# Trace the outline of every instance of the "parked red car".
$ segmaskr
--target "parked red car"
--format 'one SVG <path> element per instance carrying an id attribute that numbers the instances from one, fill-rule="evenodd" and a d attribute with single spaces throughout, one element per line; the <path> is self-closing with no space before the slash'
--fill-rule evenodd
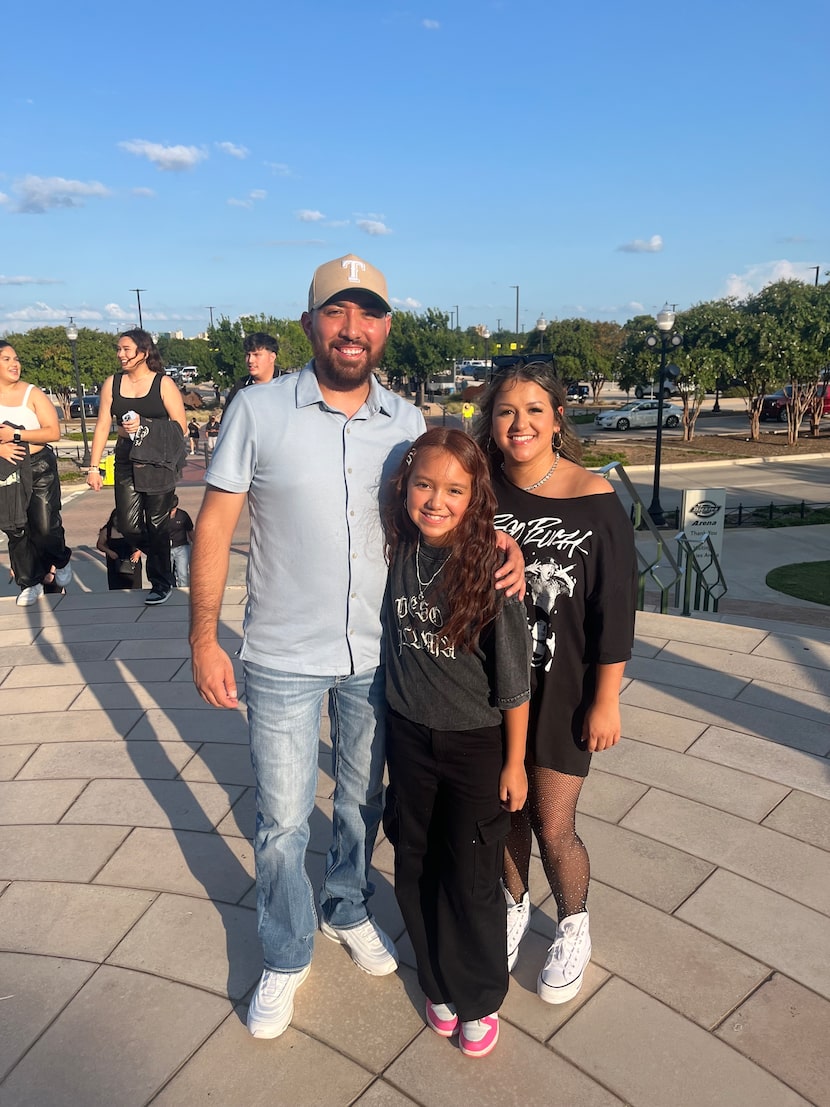
<path id="1" fill-rule="evenodd" d="M 764 398 L 760 415 L 760 420 L 776 420 L 780 422 L 786 420 L 786 410 L 791 401 L 792 387 L 790 385 Z M 830 386 L 822 385 L 816 386 L 817 395 L 821 395 L 822 403 L 822 416 L 830 416 Z"/>

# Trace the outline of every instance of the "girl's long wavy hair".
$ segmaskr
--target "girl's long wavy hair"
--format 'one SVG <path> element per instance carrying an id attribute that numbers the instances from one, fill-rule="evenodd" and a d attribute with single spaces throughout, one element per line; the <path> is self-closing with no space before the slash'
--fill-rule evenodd
<path id="1" fill-rule="evenodd" d="M 547 363 L 533 362 L 527 364 L 517 364 L 499 372 L 492 380 L 478 400 L 479 413 L 474 423 L 473 436 L 487 455 L 494 470 L 503 462 L 503 455 L 492 439 L 493 409 L 503 388 L 507 389 L 519 382 L 530 382 L 538 385 L 546 391 L 559 421 L 562 440 L 559 452 L 566 460 L 581 464 L 582 449 L 579 439 L 569 423 L 564 411 L 567 401 L 565 387 Z M 560 407 L 564 412 L 559 414 Z"/>
<path id="2" fill-rule="evenodd" d="M 164 373 L 164 368 L 161 356 L 150 333 L 140 328 L 134 328 L 121 333 L 118 337 L 131 339 L 135 344 L 138 351 L 145 354 L 146 363 L 149 369 L 157 373 Z"/>
<path id="3" fill-rule="evenodd" d="M 452 560 L 441 580 L 449 616 L 441 632 L 453 646 L 463 651 L 474 649 L 481 631 L 496 617 L 502 599 L 494 588 L 494 575 L 499 563 L 494 520 L 496 501 L 491 482 L 488 462 L 482 451 L 467 433 L 454 428 L 432 428 L 417 439 L 404 458 L 391 482 L 391 488 L 383 509 L 387 561 L 391 564 L 400 556 L 415 556 L 419 531 L 409 516 L 406 504 L 409 479 L 413 463 L 418 453 L 429 448 L 445 451 L 454 457 L 471 478 L 471 500 L 463 516 L 451 534 Z"/>

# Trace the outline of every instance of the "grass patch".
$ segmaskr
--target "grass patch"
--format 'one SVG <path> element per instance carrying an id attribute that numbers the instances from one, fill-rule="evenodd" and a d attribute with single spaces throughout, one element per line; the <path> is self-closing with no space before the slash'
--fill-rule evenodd
<path id="1" fill-rule="evenodd" d="M 770 588 L 796 598 L 830 606 L 830 561 L 799 563 L 779 567 L 770 571 L 766 578 L 766 585 Z"/>
<path id="2" fill-rule="evenodd" d="M 783 505 L 774 507 L 772 520 L 769 516 L 769 509 L 755 509 L 755 525 L 768 529 L 773 529 L 783 527 L 825 524 L 830 523 L 830 508 L 821 508 L 813 509 L 806 506 L 802 517 L 800 505 Z"/>
<path id="3" fill-rule="evenodd" d="M 606 451 L 597 452 L 587 449 L 582 456 L 582 463 L 585 468 L 593 469 L 600 468 L 613 462 L 622 462 L 624 465 L 627 461 L 626 455 L 620 452 Z"/>

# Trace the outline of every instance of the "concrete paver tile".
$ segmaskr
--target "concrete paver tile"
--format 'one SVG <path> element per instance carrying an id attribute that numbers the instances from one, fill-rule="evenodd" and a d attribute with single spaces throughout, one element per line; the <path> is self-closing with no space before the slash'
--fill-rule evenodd
<path id="1" fill-rule="evenodd" d="M 46 710 L 40 713 L 33 712 L 5 717 L 4 726 L 0 727 L 0 745 L 5 743 L 14 744 L 22 742 L 40 744 L 52 742 L 81 741 L 104 741 L 124 737 L 141 717 L 142 711 L 138 708 L 103 712 L 99 711 L 71 712 Z"/>
<path id="2" fill-rule="evenodd" d="M 182 743 L 159 743 L 124 741 L 76 741 L 67 743 L 57 742 L 41 746 L 21 771 L 18 780 L 121 778 L 173 779 L 192 754 Z"/>
<path id="3" fill-rule="evenodd" d="M 704 722 L 677 716 L 673 717 L 668 725 L 666 718 L 662 713 L 647 706 L 642 707 L 632 703 L 621 702 L 622 735 L 631 739 L 642 741 L 683 752 L 702 734 L 706 727 Z"/>
<path id="4" fill-rule="evenodd" d="M 622 825 L 680 849 L 695 853 L 698 857 L 769 887 L 805 905 L 830 915 L 830 854 L 773 830 L 695 802 L 652 789 L 622 821 Z"/>
<path id="5" fill-rule="evenodd" d="M 57 823 L 87 783 L 83 780 L 16 780 L 0 782 L 0 809 L 3 823 L 7 825 L 20 824 Z"/>
<path id="6" fill-rule="evenodd" d="M 827 956 L 828 922 L 827 917 L 779 894 L 732 873 L 719 870 L 677 911 L 676 916 L 715 936 L 830 999 L 830 961 Z"/>
<path id="7" fill-rule="evenodd" d="M 753 680 L 765 681 L 793 689 L 800 688 L 805 690 L 822 691 L 822 675 L 815 668 L 793 662 L 785 662 L 780 659 L 766 657 L 757 652 L 750 654 L 733 650 L 718 650 L 707 644 L 671 641 L 661 653 L 661 658 L 698 665 L 715 671 L 726 672 Z"/>
<path id="8" fill-rule="evenodd" d="M 714 1026 L 768 975 L 768 966 L 756 960 L 678 919 L 603 884 L 592 880 L 589 904 L 594 959 L 602 967 L 707 1028 Z"/>
<path id="9" fill-rule="evenodd" d="M 767 638 L 766 631 L 714 622 L 711 618 L 692 619 L 671 615 L 662 615 L 656 612 L 636 612 L 636 632 L 647 637 L 704 644 L 716 648 L 733 650 L 744 653 L 750 653 Z"/>
<path id="10" fill-rule="evenodd" d="M 146 972 L 211 991 L 238 1001 L 254 986 L 262 973 L 262 953 L 257 933 L 255 912 L 243 908 L 185 896 L 162 893 L 107 959 L 107 963 Z"/>
<path id="11" fill-rule="evenodd" d="M 0 631 L 0 650 L 22 649 L 31 646 L 37 639 L 40 632 L 40 627 L 30 628 L 23 626 L 13 629 Z"/>
<path id="12" fill-rule="evenodd" d="M 130 661 L 154 658 L 187 659 L 192 655 L 186 633 L 179 637 L 166 637 L 162 639 L 118 642 L 110 657 L 116 659 Z"/>
<path id="13" fill-rule="evenodd" d="M 474 1104 L 478 1107 L 502 1107 L 506 1104 L 550 1104 L 554 1095 L 557 1103 L 587 1107 L 622 1107 L 620 1100 L 565 1060 L 503 1020 L 500 1025 L 499 1041 L 490 1059 L 478 1060 L 465 1057 L 458 1048 L 456 1039 L 443 1039 L 426 1028 L 385 1073 L 385 1079 L 424 1107 L 444 1107 L 452 1103 Z"/>
<path id="14" fill-rule="evenodd" d="M 372 977 L 357 968 L 342 948 L 319 934 L 315 937 L 314 956 L 311 973 L 301 989 L 302 1001 L 297 1003 L 293 1027 L 325 1042 L 373 1073 L 380 1073 L 422 1030 L 425 1024 L 419 1013 L 422 1000 L 414 972 L 406 969 L 385 977 Z"/>
<path id="15" fill-rule="evenodd" d="M 717 1032 L 719 1038 L 758 1064 L 763 1066 L 818 1107 L 830 1107 L 830 1054 L 827 1048 L 827 1029 L 830 1025 L 830 1003 L 782 975 L 775 974 L 727 1019 Z"/>
<path id="16" fill-rule="evenodd" d="M 0 780 L 11 780 L 16 777 L 33 753 L 38 747 L 33 744 L 17 744 L 6 746 L 0 745 Z"/>
<path id="17" fill-rule="evenodd" d="M 592 762 L 591 772 L 584 782 L 580 793 L 577 812 L 594 816 L 609 822 L 618 822 L 646 791 L 647 786 L 619 775 L 614 775 L 613 771 L 605 772 L 596 768 L 599 758 Z M 605 754 L 600 763 L 606 765 Z"/>
<path id="18" fill-rule="evenodd" d="M 36 880 L 88 882 L 115 851 L 128 833 L 125 827 L 61 825 L 0 827 L 0 879 L 31 881 Z"/>
<path id="19" fill-rule="evenodd" d="M 108 640 L 129 641 L 133 640 L 153 642 L 159 638 L 159 627 L 138 621 L 126 621 L 106 623 L 103 627 L 99 621 L 57 626 L 44 626 L 37 636 L 38 644 L 45 648 L 52 645 L 85 643 L 92 642 L 104 637 Z M 0 645 L 14 643 L 3 641 L 0 636 Z"/>
<path id="20" fill-rule="evenodd" d="M 415 1101 L 404 1095 L 385 1081 L 377 1079 L 364 1094 L 354 1101 L 354 1107 L 419 1107 Z"/>
<path id="21" fill-rule="evenodd" d="M 244 709 L 219 711 L 215 709 L 206 711 L 193 712 L 178 705 L 167 709 L 152 708 L 147 710 L 130 733 L 130 739 L 137 740 L 204 742 L 216 742 L 248 744 L 248 728 Z"/>
<path id="22" fill-rule="evenodd" d="M 9 888 L 0 901 L 0 929 L 5 947 L 14 951 L 101 962 L 155 898 L 155 892 L 80 884 L 49 882 L 18 882 Z"/>
<path id="23" fill-rule="evenodd" d="M 537 994 L 537 981 L 539 973 L 545 962 L 551 939 L 530 930 L 525 936 L 520 947 L 519 956 L 510 978 L 509 989 L 500 1013 L 502 1017 L 540 1042 L 546 1042 L 608 978 L 608 973 L 598 965 L 592 962 L 587 966 L 582 987 L 577 997 L 567 1004 L 554 1005 L 542 1001 Z"/>
<path id="24" fill-rule="evenodd" d="M 772 634 L 767 636 L 752 652 L 764 657 L 827 671 L 830 670 L 830 643 L 813 638 L 808 633 L 804 633 L 787 636 Z"/>
<path id="25" fill-rule="evenodd" d="M 721 727 L 709 727 L 688 751 L 694 756 L 744 770 L 751 768 L 753 774 L 830 800 L 830 775 L 827 759 L 776 742 Z"/>
<path id="26" fill-rule="evenodd" d="M 645 659 L 633 657 L 626 666 L 625 675 L 651 685 L 667 685 L 676 689 L 690 689 L 733 700 L 746 687 L 747 679 L 703 666 L 671 661 L 661 656 L 657 658 Z"/>
<path id="27" fill-rule="evenodd" d="M 36 665 L 32 664 L 16 668 L 3 685 L 3 689 L 17 688 L 40 689 L 47 686 L 64 685 L 83 685 L 94 680 L 95 684 L 105 683 L 118 684 L 151 683 L 170 680 L 179 668 L 180 662 L 160 659 L 127 662 L 108 660 L 92 663 L 75 663 L 56 666 L 52 663 Z"/>
<path id="28" fill-rule="evenodd" d="M 49 685 L 39 687 L 35 696 L 29 688 L 20 688 L 0 689 L 0 717 L 7 719 L 10 715 L 23 714 L 39 714 L 44 711 L 65 712 L 77 699 L 83 688 L 83 683 L 65 686 Z"/>
<path id="29" fill-rule="evenodd" d="M 592 878 L 599 880 L 665 911 L 672 911 L 692 893 L 713 870 L 713 864 L 698 858 L 688 850 L 684 852 L 666 845 L 654 836 L 645 836 L 616 825 L 582 816 L 577 821 L 577 829 L 589 852 Z"/>
<path id="30" fill-rule="evenodd" d="M 625 1102 L 643 1107 L 722 1107 L 727 1101 L 730 1107 L 808 1107 L 808 1103 L 766 1072 L 666 1006 L 622 980 L 612 979 L 553 1038 L 549 1045 L 593 1077 L 614 1090 Z"/>
<path id="31" fill-rule="evenodd" d="M 372 1075 L 324 1043 L 313 1039 L 291 1027 L 276 1040 L 253 1039 L 248 1032 L 237 1012 L 228 1018 L 153 1101 L 153 1107 L 192 1107 L 196 1104 L 210 1102 L 219 1105 L 243 1104 L 249 1107 L 348 1107 L 372 1079 Z M 302 987 L 297 994 L 295 1009 L 302 1003 Z"/>
<path id="32" fill-rule="evenodd" d="M 181 778 L 190 781 L 213 781 L 225 784 L 236 784 L 249 787 L 255 784 L 249 749 L 246 745 L 215 742 L 204 744 L 197 754 L 193 756 L 181 770 Z"/>
<path id="33" fill-rule="evenodd" d="M 16 1107 L 112 1107 L 142 1107 L 228 1014 L 228 1000 L 149 975 L 105 966 L 98 969 L 5 1080 L 3 1099 Z"/>
<path id="34" fill-rule="evenodd" d="M 656 657 L 666 644 L 666 640 L 662 639 L 648 638 L 641 635 L 636 635 L 632 647 L 632 656 L 647 658 Z"/>
<path id="35" fill-rule="evenodd" d="M 71 645 L 59 644 L 34 644 L 24 648 L 7 646 L 0 648 L 0 665 L 13 665 L 19 667 L 33 664 L 37 665 L 47 663 L 56 666 L 68 663 L 80 665 L 107 659 L 118 645 L 118 640 L 103 641 L 99 640 Z"/>
<path id="36" fill-rule="evenodd" d="M 208 899 L 235 905 L 253 886 L 254 878 L 253 848 L 247 840 L 239 838 L 224 838 L 214 833 L 201 833 L 179 830 L 137 828 L 129 836 L 95 878 L 97 884 L 149 889 Z"/>
<path id="37" fill-rule="evenodd" d="M 238 836 L 252 840 L 255 830 L 255 788 L 249 788 L 244 790 L 242 794 L 233 805 L 231 811 L 221 820 L 216 829 L 219 834 L 225 836 Z"/>
<path id="38" fill-rule="evenodd" d="M 214 710 L 201 698 L 193 685 L 175 684 L 168 682 L 158 682 L 145 687 L 139 684 L 88 684 L 80 693 L 72 706 L 72 710 L 83 710 L 100 709 L 106 711 L 112 708 L 137 707 L 145 709 L 179 709 L 208 712 Z"/>
<path id="39" fill-rule="evenodd" d="M 617 745 L 603 754 L 602 765 L 608 772 L 699 801 L 743 817 L 759 821 L 787 794 L 787 788 L 755 776 L 649 744 L 623 738 Z"/>
<path id="40" fill-rule="evenodd" d="M 720 726 L 783 742 L 811 752 L 825 754 L 828 744 L 827 723 L 802 719 L 795 731 L 785 702 L 781 702 L 779 711 L 760 707 L 737 700 L 724 699 L 688 690 L 678 694 L 664 686 L 650 687 L 641 681 L 634 681 L 621 695 L 622 704 L 637 706 L 658 713 L 664 730 L 675 730 L 675 717 L 679 720 L 693 720 L 706 726 Z M 625 712 L 623 732 L 627 737 L 639 737 L 625 728 Z"/>
<path id="41" fill-rule="evenodd" d="M 81 796 L 64 817 L 63 823 L 89 823 L 153 827 L 172 827 L 176 829 L 203 831 L 212 830 L 224 817 L 243 790 L 240 786 L 223 786 L 209 783 L 162 780 L 126 780 L 93 780 Z"/>
<path id="42" fill-rule="evenodd" d="M 97 965 L 71 959 L 61 959 L 0 951 L 0 977 L 3 993 L 3 1031 L 0 1035 L 0 1080 L 6 1074 L 96 969 Z M 0 1099 L 4 1095 L 0 1088 Z"/>
<path id="43" fill-rule="evenodd" d="M 763 821 L 763 825 L 775 829 L 825 850 L 830 851 L 830 800 L 821 798 L 798 791 L 791 791 L 781 803 Z"/>
<path id="44" fill-rule="evenodd" d="M 809 691 L 802 688 L 794 688 L 756 680 L 745 688 L 739 697 L 740 701 L 775 710 L 784 709 L 796 719 L 808 719 L 825 725 L 830 714 L 830 696 L 817 691 Z M 828 730 L 827 748 L 830 752 L 830 730 Z M 822 681 L 827 685 L 827 680 L 825 676 Z"/>

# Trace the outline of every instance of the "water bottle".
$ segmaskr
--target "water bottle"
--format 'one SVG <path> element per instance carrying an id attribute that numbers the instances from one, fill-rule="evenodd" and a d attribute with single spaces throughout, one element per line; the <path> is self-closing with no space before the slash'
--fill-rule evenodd
<path id="1" fill-rule="evenodd" d="M 127 421 L 130 421 L 138 417 L 137 413 L 132 410 L 128 410 L 122 417 L 122 424 Z M 130 436 L 131 440 L 135 440 L 135 433 L 131 433 Z"/>

